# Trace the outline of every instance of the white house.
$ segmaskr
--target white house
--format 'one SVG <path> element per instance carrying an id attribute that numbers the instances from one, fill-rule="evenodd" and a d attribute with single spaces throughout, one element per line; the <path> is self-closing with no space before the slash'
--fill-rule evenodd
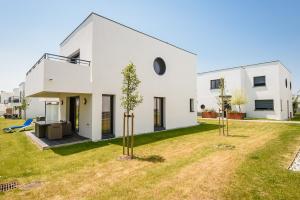
<path id="1" fill-rule="evenodd" d="M 60 55 L 46 54 L 28 71 L 26 78 L 26 95 L 30 97 L 56 97 L 60 99 L 59 112 L 59 120 L 69 120 L 72 124 L 72 129 L 82 136 L 90 138 L 94 141 L 112 137 L 122 137 L 123 115 L 123 109 L 120 103 L 122 82 L 123 78 L 121 74 L 122 69 L 132 61 L 137 67 L 137 74 L 141 82 L 139 90 L 144 100 L 135 110 L 135 134 L 167 129 L 192 126 L 197 124 L 196 113 L 194 109 L 194 99 L 196 99 L 196 55 L 183 49 L 94 13 L 91 13 L 60 45 Z"/>
<path id="2" fill-rule="evenodd" d="M 198 111 L 201 112 L 203 108 L 210 109 L 212 108 L 218 111 L 219 107 L 217 101 L 220 94 L 219 88 L 220 78 L 224 78 L 225 82 L 225 95 L 232 96 L 235 91 L 244 91 L 248 101 L 246 105 L 242 107 L 242 111 L 246 113 L 247 117 L 252 118 L 266 118 L 280 120 L 285 120 L 290 118 L 293 116 L 292 107 L 292 79 L 291 74 L 287 68 L 279 61 L 273 61 L 262 63 L 224 69 L 201 73 L 198 73 L 197 82 L 197 90 Z M 236 106 L 231 106 L 233 110 L 237 110 Z"/>
<path id="3" fill-rule="evenodd" d="M 59 102 L 58 98 L 43 98 L 29 97 L 27 98 L 26 99 L 27 106 L 26 108 L 26 112 L 22 111 L 22 117 L 27 119 L 29 118 L 46 117 L 47 120 L 56 121 L 58 120 L 58 111 L 59 111 L 58 107 Z M 25 93 L 25 89 L 26 85 L 25 82 L 20 82 L 19 87 L 20 97 L 19 97 L 21 104 L 26 95 Z"/>

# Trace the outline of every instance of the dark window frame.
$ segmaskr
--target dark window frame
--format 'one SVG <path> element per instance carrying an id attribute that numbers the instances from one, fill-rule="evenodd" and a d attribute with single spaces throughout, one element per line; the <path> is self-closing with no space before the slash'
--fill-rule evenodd
<path id="1" fill-rule="evenodd" d="M 253 77 L 253 87 L 265 87 L 266 85 L 266 76 L 257 76 Z M 256 80 L 257 79 L 259 78 L 264 78 L 264 83 L 257 83 Z"/>
<path id="2" fill-rule="evenodd" d="M 166 71 L 166 64 L 164 60 L 165 59 L 160 58 L 162 57 L 157 57 L 153 62 L 153 67 L 156 74 L 162 76 L 160 75 L 164 75 Z"/>
<path id="3" fill-rule="evenodd" d="M 260 100 L 255 100 L 254 104 L 255 110 L 256 111 L 274 111 L 274 99 L 258 99 Z M 272 101 L 272 108 L 257 108 L 257 102 L 260 101 Z"/>
<path id="4" fill-rule="evenodd" d="M 285 85 L 287 89 L 288 87 L 288 81 L 286 77 L 285 81 Z"/>
<path id="5" fill-rule="evenodd" d="M 221 79 L 212 79 L 214 80 L 210 80 L 210 89 L 220 89 L 221 81 Z"/>
<path id="6" fill-rule="evenodd" d="M 190 98 L 190 112 L 195 112 L 195 108 L 194 99 L 192 98 Z"/>

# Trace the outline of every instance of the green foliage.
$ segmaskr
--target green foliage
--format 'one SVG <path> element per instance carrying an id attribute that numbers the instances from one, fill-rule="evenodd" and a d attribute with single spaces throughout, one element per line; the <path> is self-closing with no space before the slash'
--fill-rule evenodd
<path id="1" fill-rule="evenodd" d="M 298 94 L 293 100 L 292 105 L 293 109 L 293 113 L 296 114 L 297 113 L 298 105 L 299 105 L 298 98 Z"/>
<path id="2" fill-rule="evenodd" d="M 142 103 L 143 99 L 143 97 L 141 96 L 137 90 L 139 85 L 141 82 L 138 78 L 136 72 L 136 68 L 135 66 L 132 62 L 126 66 L 122 71 L 123 79 L 122 93 L 123 95 L 121 99 L 121 104 L 125 111 L 128 113 L 131 111 L 133 111 L 138 104 Z"/>
<path id="3" fill-rule="evenodd" d="M 243 105 L 247 103 L 247 98 L 243 90 L 238 90 L 234 91 L 231 101 L 231 104 L 234 105 L 238 106 L 239 108 L 239 112 L 241 112 L 241 105 Z"/>

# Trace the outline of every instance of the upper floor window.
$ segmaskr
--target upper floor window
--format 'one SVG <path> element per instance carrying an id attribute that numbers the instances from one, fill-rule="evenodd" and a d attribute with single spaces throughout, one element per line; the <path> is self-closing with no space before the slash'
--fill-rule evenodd
<path id="1" fill-rule="evenodd" d="M 165 73 L 166 69 L 166 65 L 163 59 L 159 57 L 157 57 L 154 61 L 153 65 L 154 69 L 154 71 L 157 73 L 155 74 L 162 75 Z"/>
<path id="2" fill-rule="evenodd" d="M 292 83 L 290 81 L 290 91 L 292 88 Z"/>
<path id="3" fill-rule="evenodd" d="M 288 87 L 288 83 L 287 79 L 285 79 L 285 83 L 286 89 Z"/>
<path id="4" fill-rule="evenodd" d="M 256 76 L 258 77 L 254 77 L 254 87 L 261 86 L 266 86 L 266 81 L 265 76 Z"/>
<path id="5" fill-rule="evenodd" d="M 79 51 L 74 54 L 70 56 L 70 63 L 79 64 L 80 64 L 80 59 L 79 61 L 80 57 L 80 52 Z"/>
<path id="6" fill-rule="evenodd" d="M 190 101 L 190 112 L 194 112 L 194 99 L 191 98 Z"/>
<path id="7" fill-rule="evenodd" d="M 274 103 L 273 99 L 270 99 L 266 100 L 255 100 L 255 110 L 274 110 Z"/>
<path id="8" fill-rule="evenodd" d="M 221 80 L 219 79 L 214 79 L 216 80 L 211 80 L 210 83 L 210 89 L 219 89 L 221 84 Z"/>

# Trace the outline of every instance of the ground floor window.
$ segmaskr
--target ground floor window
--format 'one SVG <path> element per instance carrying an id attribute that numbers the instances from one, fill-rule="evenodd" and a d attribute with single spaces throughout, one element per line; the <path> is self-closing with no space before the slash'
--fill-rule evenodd
<path id="1" fill-rule="evenodd" d="M 190 112 L 194 112 L 194 99 L 191 98 L 190 101 Z"/>
<path id="2" fill-rule="evenodd" d="M 102 95 L 102 139 L 106 139 L 114 137 L 113 123 L 114 118 L 113 117 L 113 104 L 114 100 L 113 95 Z"/>
<path id="3" fill-rule="evenodd" d="M 255 110 L 274 110 L 274 101 L 271 99 L 267 99 L 269 100 L 255 100 Z"/>
<path id="4" fill-rule="evenodd" d="M 156 131 L 163 130 L 165 129 L 164 124 L 164 98 L 160 97 L 155 97 L 154 100 L 154 130 Z"/>

